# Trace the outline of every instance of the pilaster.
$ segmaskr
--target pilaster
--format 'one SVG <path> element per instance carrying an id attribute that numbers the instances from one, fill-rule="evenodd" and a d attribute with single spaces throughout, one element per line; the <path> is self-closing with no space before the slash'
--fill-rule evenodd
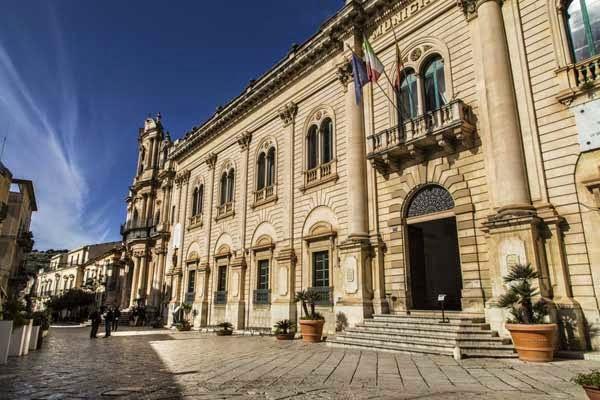
<path id="1" fill-rule="evenodd" d="M 228 289 L 228 296 L 226 308 L 226 320 L 232 323 L 235 329 L 244 329 L 246 298 L 244 289 L 245 285 L 246 261 L 243 255 L 232 260 L 229 267 L 230 275 Z"/>
<path id="2" fill-rule="evenodd" d="M 294 301 L 295 297 L 295 273 L 297 258 L 293 248 L 288 247 L 280 250 L 275 257 L 277 263 L 274 271 L 274 286 L 272 291 L 271 312 L 271 320 L 273 323 L 280 320 L 288 319 L 295 322 L 297 318 L 297 308 Z"/>

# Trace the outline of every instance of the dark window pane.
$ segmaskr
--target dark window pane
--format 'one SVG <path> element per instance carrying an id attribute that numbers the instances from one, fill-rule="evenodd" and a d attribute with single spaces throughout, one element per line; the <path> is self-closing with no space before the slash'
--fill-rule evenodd
<path id="1" fill-rule="evenodd" d="M 329 252 L 327 251 L 313 253 L 313 287 L 329 287 Z"/>
<path id="2" fill-rule="evenodd" d="M 323 122 L 321 126 L 322 147 L 322 158 L 321 163 L 325 164 L 329 162 L 333 159 L 333 124 L 331 119 L 327 118 Z"/>
<path id="3" fill-rule="evenodd" d="M 316 168 L 318 160 L 318 128 L 315 126 L 311 126 L 308 133 L 307 142 L 307 168 L 312 169 Z"/>
<path id="4" fill-rule="evenodd" d="M 198 197 L 199 193 L 198 188 L 195 188 L 193 192 L 192 199 L 192 216 L 193 216 L 197 215 L 198 211 L 197 207 L 198 205 Z"/>
<path id="5" fill-rule="evenodd" d="M 203 201 L 204 187 L 205 186 L 201 185 L 199 191 L 198 206 L 197 208 L 200 215 L 203 211 Z"/>
<path id="6" fill-rule="evenodd" d="M 416 75 L 413 70 L 408 70 L 402 79 L 400 90 L 397 95 L 397 99 L 399 107 L 401 113 L 400 120 L 407 120 L 416 118 L 418 110 L 417 97 L 417 82 Z"/>
<path id="7" fill-rule="evenodd" d="M 257 190 L 263 189 L 265 186 L 265 172 L 266 168 L 265 163 L 265 153 L 261 153 L 258 158 L 257 175 Z"/>
<path id="8" fill-rule="evenodd" d="M 267 180 L 266 185 L 269 186 L 273 186 L 275 182 L 275 148 L 270 148 L 267 157 Z"/>
<path id="9" fill-rule="evenodd" d="M 234 186 L 234 171 L 235 170 L 231 169 L 227 178 L 227 183 L 228 187 L 227 188 L 227 202 L 232 202 L 233 200 Z"/>
<path id="10" fill-rule="evenodd" d="M 194 292 L 195 290 L 195 271 L 189 271 L 188 278 L 188 288 L 187 292 Z"/>
<path id="11" fill-rule="evenodd" d="M 424 87 L 425 103 L 425 111 L 430 112 L 435 111 L 445 104 L 444 91 L 445 93 L 444 65 L 441 57 L 436 57 L 431 60 L 425 69 Z"/>
<path id="12" fill-rule="evenodd" d="M 226 289 L 227 270 L 227 266 L 219 266 L 218 273 L 218 291 L 225 291 Z"/>
<path id="13" fill-rule="evenodd" d="M 269 261 L 267 260 L 259 260 L 258 265 L 258 270 L 257 289 L 268 289 L 269 287 Z"/>
<path id="14" fill-rule="evenodd" d="M 228 174 L 224 173 L 221 178 L 221 185 L 220 183 L 221 189 L 220 204 L 222 205 L 226 203 L 227 201 L 227 175 Z"/>

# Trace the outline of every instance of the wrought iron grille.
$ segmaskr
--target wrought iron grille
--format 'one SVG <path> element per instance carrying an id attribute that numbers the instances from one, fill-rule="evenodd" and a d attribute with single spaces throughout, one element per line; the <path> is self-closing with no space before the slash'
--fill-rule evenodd
<path id="1" fill-rule="evenodd" d="M 215 298 L 214 303 L 217 304 L 226 304 L 227 302 L 227 291 L 215 291 Z"/>
<path id="2" fill-rule="evenodd" d="M 420 190 L 413 198 L 408 208 L 407 216 L 412 217 L 419 216 L 452 209 L 454 208 L 454 202 L 449 192 L 441 186 L 433 185 L 428 185 Z"/>
<path id="3" fill-rule="evenodd" d="M 259 304 L 263 305 L 270 304 L 270 289 L 255 289 L 254 292 L 254 296 L 253 303 L 255 304 Z"/>
<path id="4" fill-rule="evenodd" d="M 333 303 L 333 288 L 331 287 L 311 287 L 310 290 L 319 294 L 319 300 L 314 304 L 321 305 L 332 305 Z"/>

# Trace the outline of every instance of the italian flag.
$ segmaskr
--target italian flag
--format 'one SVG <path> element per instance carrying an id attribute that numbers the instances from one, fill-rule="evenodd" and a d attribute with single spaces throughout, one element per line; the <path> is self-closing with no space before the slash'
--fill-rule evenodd
<path id="1" fill-rule="evenodd" d="M 373 50 L 371 45 L 366 37 L 364 37 L 363 42 L 363 49 L 365 57 L 366 64 L 368 77 L 370 82 L 376 82 L 379 78 L 384 72 L 384 66 L 378 58 Z"/>

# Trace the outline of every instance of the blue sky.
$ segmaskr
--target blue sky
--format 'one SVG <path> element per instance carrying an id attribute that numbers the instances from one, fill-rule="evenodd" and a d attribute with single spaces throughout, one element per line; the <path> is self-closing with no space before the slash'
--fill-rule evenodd
<path id="1" fill-rule="evenodd" d="M 7 136 L 7 146 L 2 160 L 17 178 L 33 179 L 37 192 L 39 212 L 34 215 L 32 225 L 37 249 L 72 248 L 84 244 L 119 239 L 119 226 L 125 215 L 125 197 L 135 169 L 137 129 L 149 113 L 162 112 L 164 125 L 175 139 L 211 115 L 217 107 L 237 95 L 251 79 L 256 78 L 287 53 L 293 43 L 301 43 L 318 30 L 321 23 L 343 5 L 343 0 L 284 0 L 226 1 L 75 0 L 3 0 L 0 22 L 0 137 Z"/>

